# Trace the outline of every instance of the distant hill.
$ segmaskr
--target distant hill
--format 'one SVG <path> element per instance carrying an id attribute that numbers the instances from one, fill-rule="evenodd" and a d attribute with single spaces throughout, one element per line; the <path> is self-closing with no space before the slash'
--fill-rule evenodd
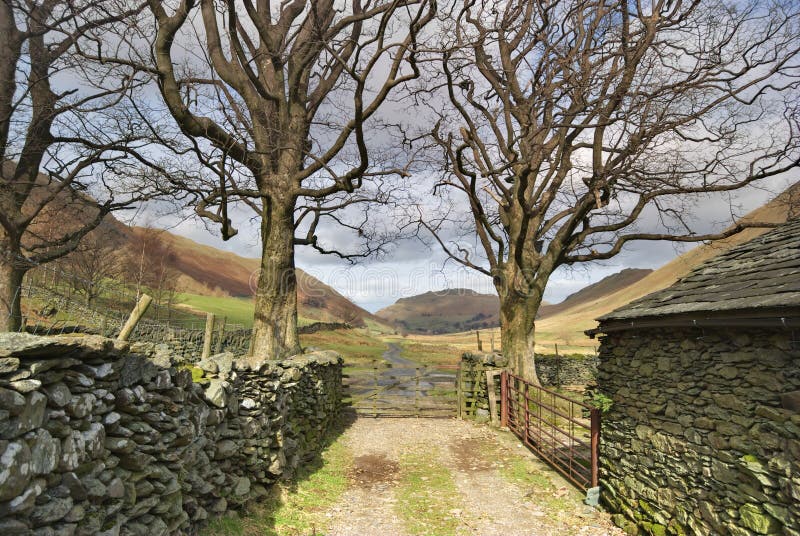
<path id="1" fill-rule="evenodd" d="M 499 297 L 491 294 L 481 294 L 469 289 L 447 289 L 440 291 L 430 292 L 397 300 L 394 304 L 375 313 L 376 316 L 409 333 L 419 333 L 438 334 L 489 328 L 499 326 Z"/>
<path id="2" fill-rule="evenodd" d="M 410 333 L 425 334 L 443 334 L 499 327 L 499 298 L 492 294 L 481 294 L 469 289 L 447 289 L 399 299 L 396 303 L 379 311 L 375 315 L 395 326 Z M 543 303 L 539 315 L 542 319 L 554 315 L 584 302 L 593 300 L 612 293 L 635 283 L 653 271 L 648 269 L 625 269 L 620 272 L 607 277 L 572 294 L 559 304 Z"/>

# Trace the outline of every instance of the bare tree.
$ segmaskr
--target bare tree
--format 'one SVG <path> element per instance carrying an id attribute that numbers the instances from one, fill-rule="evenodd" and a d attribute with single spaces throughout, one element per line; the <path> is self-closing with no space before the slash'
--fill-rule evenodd
<path id="1" fill-rule="evenodd" d="M 417 219 L 452 259 L 491 277 L 501 300 L 502 347 L 514 370 L 537 382 L 534 362 L 535 320 L 549 277 L 560 266 L 611 258 L 632 240 L 704 241 L 734 234 L 742 225 L 694 233 L 690 207 L 710 195 L 730 192 L 782 173 L 798 165 L 799 3 L 792 1 L 655 0 L 643 2 L 613 0 L 463 0 L 453 9 L 438 64 L 445 76 L 440 86 L 450 106 L 441 111 L 432 136 L 446 163 L 435 191 L 458 200 L 472 226 L 468 233 L 479 245 L 477 254 L 448 229 L 459 212 Z"/>
<path id="2" fill-rule="evenodd" d="M 400 131 L 388 130 L 392 123 L 379 121 L 377 112 L 395 90 L 418 76 L 416 53 L 418 35 L 434 15 L 434 0 L 354 0 L 350 3 L 327 0 L 290 0 L 279 4 L 266 1 L 184 0 L 172 4 L 151 0 L 148 5 L 155 19 L 156 35 L 151 45 L 153 58 L 137 57 L 116 60 L 156 74 L 162 99 L 183 134 L 189 138 L 200 161 L 211 174 L 204 180 L 179 185 L 196 199 L 196 214 L 220 225 L 224 240 L 236 234 L 229 214 L 236 204 L 249 207 L 260 221 L 262 261 L 256 296 L 252 352 L 270 359 L 298 351 L 296 278 L 294 268 L 294 245 L 309 245 L 325 253 L 334 250 L 318 241 L 317 227 L 325 219 L 352 229 L 357 236 L 369 232 L 369 228 L 343 216 L 351 209 L 386 198 L 381 180 L 407 173 L 394 154 L 373 152 L 375 136 L 389 137 Z M 364 255 L 369 251 L 338 251 L 341 256 Z M 131 50 L 137 50 L 136 37 L 130 36 Z M 146 30 L 137 39 L 147 39 Z"/>
<path id="3" fill-rule="evenodd" d="M 33 266 L 58 259 L 76 248 L 81 238 L 97 226 L 109 212 L 126 207 L 144 196 L 131 180 L 141 172 L 148 133 L 125 103 L 141 81 L 137 81 L 130 68 L 88 62 L 76 55 L 80 45 L 91 46 L 104 41 L 108 32 L 115 32 L 143 7 L 130 6 L 125 1 L 87 0 L 34 1 L 7 0 L 0 3 L 0 199 L 0 331 L 19 329 L 21 318 L 19 288 L 25 272 Z M 46 218 L 58 218 L 58 226 L 47 223 Z M 40 229 L 59 230 L 54 233 L 42 233 Z"/>
<path id="4" fill-rule="evenodd" d="M 122 267 L 119 242 L 114 240 L 107 232 L 96 229 L 83 238 L 76 249 L 62 259 L 62 267 L 70 274 L 70 282 L 75 291 L 83 295 L 88 306 L 101 296 L 107 285 L 120 276 Z"/>
<path id="5" fill-rule="evenodd" d="M 157 304 L 167 308 L 167 314 L 170 315 L 178 290 L 178 280 L 180 273 L 174 266 L 176 254 L 172 246 L 164 237 L 165 231 L 149 227 L 135 230 L 126 250 L 124 275 L 127 282 L 131 282 L 136 286 L 137 301 L 141 293 L 146 292 L 152 296 Z M 157 308 L 155 315 L 160 314 Z"/>

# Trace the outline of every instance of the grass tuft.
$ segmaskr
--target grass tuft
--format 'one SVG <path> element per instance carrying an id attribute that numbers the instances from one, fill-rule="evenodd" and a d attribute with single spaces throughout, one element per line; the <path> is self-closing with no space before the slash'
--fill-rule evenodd
<path id="1" fill-rule="evenodd" d="M 449 513 L 459 507 L 459 495 L 452 475 L 447 468 L 436 462 L 436 457 L 429 452 L 405 455 L 400 461 L 401 482 L 397 490 L 397 512 L 404 521 L 409 533 L 421 536 L 446 536 L 455 535 L 459 524 L 459 519 Z"/>

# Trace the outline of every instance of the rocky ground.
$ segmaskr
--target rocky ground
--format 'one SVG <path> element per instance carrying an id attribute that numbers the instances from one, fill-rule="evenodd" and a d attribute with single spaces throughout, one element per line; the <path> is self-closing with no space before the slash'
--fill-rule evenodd
<path id="1" fill-rule="evenodd" d="M 348 488 L 337 503 L 322 514 L 327 528 L 324 534 L 337 536 L 388 535 L 400 536 L 424 534 L 440 536 L 455 534 L 542 536 L 559 535 L 618 535 L 623 533 L 610 523 L 609 516 L 583 505 L 581 494 L 524 448 L 509 434 L 466 421 L 437 419 L 362 419 L 353 422 L 337 442 L 343 442 L 352 457 Z"/>

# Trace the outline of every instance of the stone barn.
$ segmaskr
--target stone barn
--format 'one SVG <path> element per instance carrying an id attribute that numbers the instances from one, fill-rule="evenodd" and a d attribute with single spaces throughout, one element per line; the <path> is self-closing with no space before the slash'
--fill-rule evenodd
<path id="1" fill-rule="evenodd" d="M 598 319 L 600 327 L 589 334 L 601 334 L 599 389 L 614 402 L 603 418 L 601 449 L 602 499 L 615 515 L 615 521 L 631 534 L 776 535 L 800 536 L 800 220 L 794 220 L 709 260 L 670 287 L 647 296 Z"/>

